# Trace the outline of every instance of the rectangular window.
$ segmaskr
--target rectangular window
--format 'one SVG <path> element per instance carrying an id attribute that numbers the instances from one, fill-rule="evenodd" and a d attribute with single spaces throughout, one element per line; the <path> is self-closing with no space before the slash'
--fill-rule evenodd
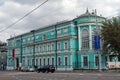
<path id="1" fill-rule="evenodd" d="M 46 51 L 46 48 L 44 44 L 44 51 Z"/>
<path id="2" fill-rule="evenodd" d="M 60 43 L 58 43 L 58 50 L 60 50 Z"/>
<path id="3" fill-rule="evenodd" d="M 52 58 L 52 65 L 54 65 L 54 58 Z"/>
<path id="4" fill-rule="evenodd" d="M 45 64 L 45 58 L 44 60 L 44 66 Z"/>
<path id="5" fill-rule="evenodd" d="M 41 65 L 41 58 L 40 60 L 40 67 Z"/>
<path id="6" fill-rule="evenodd" d="M 99 56 L 95 56 L 95 66 L 98 66 L 99 64 Z"/>
<path id="7" fill-rule="evenodd" d="M 30 62 L 28 58 L 28 67 L 30 64 Z"/>
<path id="8" fill-rule="evenodd" d="M 59 30 L 61 29 L 57 30 L 57 34 L 61 34 L 61 30 Z"/>
<path id="9" fill-rule="evenodd" d="M 54 49 L 54 44 L 52 44 L 52 52 Z"/>
<path id="10" fill-rule="evenodd" d="M 48 59 L 48 66 L 49 64 L 49 57 Z"/>
<path id="11" fill-rule="evenodd" d="M 62 61 L 61 63 L 61 59 L 62 58 L 58 57 L 58 65 L 61 65 Z"/>
<path id="12" fill-rule="evenodd" d="M 42 46 L 40 46 L 40 52 L 42 52 Z"/>
<path id="13" fill-rule="evenodd" d="M 50 51 L 50 45 L 48 45 L 48 51 Z"/>
<path id="14" fill-rule="evenodd" d="M 34 59 L 32 59 L 32 65 L 34 65 Z"/>
<path id="15" fill-rule="evenodd" d="M 38 66 L 38 59 L 36 59 L 36 66 Z"/>
<path id="16" fill-rule="evenodd" d="M 68 32 L 68 28 L 64 28 L 64 33 L 67 33 Z"/>
<path id="17" fill-rule="evenodd" d="M 68 49 L 68 45 L 66 41 L 64 44 L 64 49 L 67 50 Z"/>
<path id="18" fill-rule="evenodd" d="M 88 66 L 88 58 L 89 57 L 85 56 L 83 58 L 83 66 Z"/>
<path id="19" fill-rule="evenodd" d="M 69 58 L 65 57 L 65 66 L 69 65 L 68 64 L 68 59 Z"/>

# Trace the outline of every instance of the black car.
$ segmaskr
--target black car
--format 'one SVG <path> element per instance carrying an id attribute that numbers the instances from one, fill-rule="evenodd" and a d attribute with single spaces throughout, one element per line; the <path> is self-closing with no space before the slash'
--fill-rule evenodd
<path id="1" fill-rule="evenodd" d="M 42 66 L 37 69 L 38 74 L 40 72 L 46 73 L 45 72 L 49 73 L 48 72 L 54 73 L 55 71 L 55 67 L 51 65 L 46 65 L 48 66 Z"/>

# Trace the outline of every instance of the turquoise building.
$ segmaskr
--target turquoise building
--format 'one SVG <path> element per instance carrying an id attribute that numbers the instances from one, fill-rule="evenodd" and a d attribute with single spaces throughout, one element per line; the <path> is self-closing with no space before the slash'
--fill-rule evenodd
<path id="1" fill-rule="evenodd" d="M 49 65 L 53 65 L 55 66 L 57 70 L 64 70 L 83 69 L 93 69 L 104 68 L 106 64 L 106 57 L 102 50 L 102 40 L 100 40 L 100 48 L 97 50 L 95 50 L 95 41 L 94 37 L 96 34 L 99 35 L 98 33 L 101 28 L 103 20 L 104 22 L 105 20 L 105 18 L 101 16 L 96 15 L 93 11 L 93 13 L 90 13 L 87 9 L 86 12 L 78 17 L 72 20 L 68 21 L 59 22 L 55 24 L 43 27 L 41 25 L 41 28 L 19 35 L 9 39 L 8 40 L 7 68 L 10 69 L 16 69 L 23 66 L 32 66 L 37 65 L 35 66 Z"/>

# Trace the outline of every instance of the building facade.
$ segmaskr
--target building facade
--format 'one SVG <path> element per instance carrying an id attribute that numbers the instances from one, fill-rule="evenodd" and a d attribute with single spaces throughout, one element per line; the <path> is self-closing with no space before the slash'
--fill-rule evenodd
<path id="1" fill-rule="evenodd" d="M 7 57 L 8 55 L 7 62 L 7 68 L 10 69 L 15 69 L 19 67 L 26 66 L 32 66 L 37 65 L 35 66 L 49 65 L 53 65 L 55 66 L 57 70 L 64 70 L 83 69 L 96 69 L 105 67 L 106 59 L 104 54 L 102 50 L 102 40 L 100 39 L 98 44 L 100 44 L 99 47 L 100 48 L 96 50 L 95 47 L 95 41 L 94 36 L 96 35 L 96 31 L 101 29 L 102 23 L 105 19 L 104 17 L 98 16 L 94 13 L 90 13 L 87 9 L 86 12 L 73 20 L 60 22 L 53 25 L 48 26 L 40 28 L 36 30 L 33 30 L 27 33 L 22 34 L 18 36 L 8 39 L 8 52 Z"/>
<path id="2" fill-rule="evenodd" d="M 1 43 L 0 46 L 0 70 L 5 70 L 7 65 L 7 43 Z"/>

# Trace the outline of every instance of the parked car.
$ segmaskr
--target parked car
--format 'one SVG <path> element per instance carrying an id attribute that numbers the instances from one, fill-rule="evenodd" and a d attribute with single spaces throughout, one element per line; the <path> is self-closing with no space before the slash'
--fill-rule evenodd
<path id="1" fill-rule="evenodd" d="M 38 74 L 40 72 L 46 73 L 45 72 L 49 73 L 48 72 L 54 73 L 55 71 L 55 67 L 52 65 L 48 65 L 46 66 L 42 66 L 37 69 Z"/>
<path id="2" fill-rule="evenodd" d="M 29 67 L 25 66 L 26 67 L 21 67 L 21 71 L 26 72 L 30 71 L 29 70 Z"/>
<path id="3" fill-rule="evenodd" d="M 35 67 L 34 66 L 30 66 L 29 69 L 30 72 L 34 72 L 35 71 Z"/>

